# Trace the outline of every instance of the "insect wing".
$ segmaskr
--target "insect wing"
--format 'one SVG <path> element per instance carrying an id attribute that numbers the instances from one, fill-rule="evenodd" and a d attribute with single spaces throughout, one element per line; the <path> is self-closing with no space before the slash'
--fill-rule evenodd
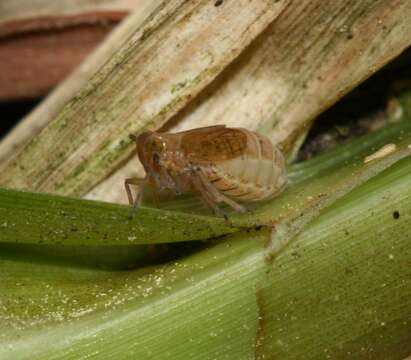
<path id="1" fill-rule="evenodd" d="M 247 136 L 243 129 L 227 128 L 220 126 L 222 127 L 212 127 L 188 131 L 182 134 L 181 147 L 186 157 L 191 161 L 197 163 L 204 163 L 224 161 L 240 157 L 243 155 L 247 148 Z"/>

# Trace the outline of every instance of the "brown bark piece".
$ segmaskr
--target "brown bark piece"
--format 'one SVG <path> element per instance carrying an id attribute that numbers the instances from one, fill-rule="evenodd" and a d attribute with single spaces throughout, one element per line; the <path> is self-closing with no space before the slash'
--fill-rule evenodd
<path id="1" fill-rule="evenodd" d="M 108 32 L 125 16 L 126 12 L 100 12 L 60 17 L 47 17 L 12 21 L 0 24 L 0 101 L 15 100 L 15 99 L 39 97 L 44 95 L 70 73 L 105 37 Z"/>

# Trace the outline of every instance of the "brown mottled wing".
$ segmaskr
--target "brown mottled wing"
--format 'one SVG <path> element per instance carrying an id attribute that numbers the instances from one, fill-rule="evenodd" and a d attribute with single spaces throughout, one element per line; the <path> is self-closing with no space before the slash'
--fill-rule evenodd
<path id="1" fill-rule="evenodd" d="M 181 147 L 187 159 L 194 162 L 214 162 L 223 161 L 239 157 L 243 154 L 247 147 L 247 136 L 243 129 L 227 128 L 220 126 L 213 127 L 196 129 L 184 133 L 181 142 Z"/>

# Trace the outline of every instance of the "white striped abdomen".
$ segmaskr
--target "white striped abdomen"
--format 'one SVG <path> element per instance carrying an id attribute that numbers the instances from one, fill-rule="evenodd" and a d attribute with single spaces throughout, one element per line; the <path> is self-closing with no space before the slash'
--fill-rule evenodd
<path id="1" fill-rule="evenodd" d="M 235 201 L 244 202 L 250 202 L 266 200 L 272 198 L 283 190 L 287 182 L 287 178 L 284 158 L 280 150 L 273 146 L 268 139 L 256 133 L 247 131 L 247 150 L 240 156 L 236 158 L 228 160 L 216 162 L 205 169 L 205 173 L 211 183 L 222 193 Z"/>

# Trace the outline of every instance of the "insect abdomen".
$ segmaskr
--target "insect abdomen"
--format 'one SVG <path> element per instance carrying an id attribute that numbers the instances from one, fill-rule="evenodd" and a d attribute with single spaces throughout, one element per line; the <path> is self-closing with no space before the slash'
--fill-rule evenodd
<path id="1" fill-rule="evenodd" d="M 285 162 L 282 153 L 272 145 L 270 141 L 258 134 L 244 130 L 248 138 L 247 149 L 242 156 L 213 164 L 207 174 L 210 181 L 220 192 L 236 201 L 245 202 L 261 201 L 272 198 L 282 190 L 286 184 L 287 180 L 285 166 Z"/>

